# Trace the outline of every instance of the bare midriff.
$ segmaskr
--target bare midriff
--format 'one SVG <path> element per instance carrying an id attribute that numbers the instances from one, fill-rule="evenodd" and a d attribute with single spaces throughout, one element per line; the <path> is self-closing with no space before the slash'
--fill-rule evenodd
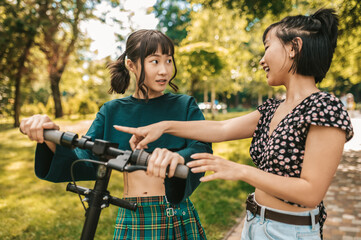
<path id="1" fill-rule="evenodd" d="M 145 171 L 137 171 L 129 173 L 124 172 L 123 177 L 124 175 L 124 192 L 123 197 L 139 197 L 160 196 L 164 196 L 165 194 L 164 179 L 158 177 L 148 176 Z"/>
<path id="2" fill-rule="evenodd" d="M 265 192 L 258 189 L 256 189 L 255 192 L 255 198 L 258 204 L 268 207 L 280 210 L 286 211 L 299 212 L 308 211 L 313 209 L 315 208 L 304 208 L 296 206 L 286 203 L 279 199 Z"/>

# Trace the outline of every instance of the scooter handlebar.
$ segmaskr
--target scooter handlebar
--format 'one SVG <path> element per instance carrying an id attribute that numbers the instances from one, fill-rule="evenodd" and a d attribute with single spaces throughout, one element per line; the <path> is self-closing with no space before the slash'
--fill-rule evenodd
<path id="1" fill-rule="evenodd" d="M 74 144 L 74 140 L 78 138 L 78 135 L 74 133 L 68 132 L 64 132 L 56 130 L 44 130 L 44 139 L 60 145 L 62 145 L 70 147 Z M 131 155 L 131 163 L 134 165 L 143 166 L 147 166 L 148 164 L 148 160 L 150 156 L 150 154 L 146 152 L 142 149 L 141 150 L 137 149 L 138 150 L 133 151 Z M 178 165 L 175 171 L 174 176 L 179 178 L 186 179 L 188 175 L 189 171 L 189 168 L 185 165 Z"/>

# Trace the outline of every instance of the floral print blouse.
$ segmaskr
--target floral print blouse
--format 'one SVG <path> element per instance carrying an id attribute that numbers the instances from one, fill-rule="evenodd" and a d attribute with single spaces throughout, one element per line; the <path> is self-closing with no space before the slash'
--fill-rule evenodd
<path id="1" fill-rule="evenodd" d="M 253 161 L 261 170 L 286 177 L 300 177 L 305 151 L 305 145 L 309 129 L 311 125 L 334 127 L 340 128 L 346 132 L 346 141 L 350 140 L 353 135 L 353 130 L 350 119 L 346 110 L 339 99 L 328 93 L 322 92 L 315 92 L 306 98 L 281 120 L 272 133 L 269 133 L 270 129 L 269 126 L 274 114 L 278 107 L 284 100 L 269 99 L 257 108 L 261 115 L 256 129 L 254 133 L 250 149 L 250 154 Z M 321 227 L 326 217 L 325 210 L 321 202 L 320 208 L 323 218 L 321 218 Z M 299 204 L 293 204 L 301 207 Z M 292 204 L 284 200 L 286 203 Z"/>

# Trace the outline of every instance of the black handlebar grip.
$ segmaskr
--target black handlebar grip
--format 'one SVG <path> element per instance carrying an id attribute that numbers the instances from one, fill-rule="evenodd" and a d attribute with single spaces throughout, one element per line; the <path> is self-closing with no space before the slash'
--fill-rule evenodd
<path id="1" fill-rule="evenodd" d="M 137 150 L 133 151 L 131 158 L 131 163 L 137 165 L 143 166 L 147 166 L 148 165 L 148 161 L 150 154 L 146 152 L 142 149 L 135 149 Z M 180 164 L 178 165 L 177 166 L 174 175 L 174 176 L 179 178 L 186 179 L 188 175 L 189 171 L 189 169 L 186 165 L 182 165 Z"/>
<path id="2" fill-rule="evenodd" d="M 109 202 L 114 205 L 124 208 L 134 211 L 136 211 L 137 207 L 137 204 L 135 203 L 130 202 L 125 200 L 110 196 L 110 198 Z"/>
<path id="3" fill-rule="evenodd" d="M 72 147 L 72 146 L 74 142 L 78 137 L 79 136 L 75 133 L 69 132 L 64 132 L 56 130 L 44 130 L 44 136 L 45 140 L 50 141 L 57 144 L 68 147 Z"/>
<path id="4" fill-rule="evenodd" d="M 189 168 L 185 165 L 178 164 L 175 170 L 174 176 L 179 178 L 186 179 L 187 179 L 189 171 Z"/>
<path id="5" fill-rule="evenodd" d="M 142 149 L 138 149 L 134 150 L 131 156 L 131 163 L 134 165 L 147 166 L 148 164 L 148 160 L 150 156 L 150 154 L 146 152 Z"/>
<path id="6" fill-rule="evenodd" d="M 44 139 L 51 142 L 61 145 L 61 140 L 64 133 L 64 132 L 56 130 L 44 130 Z"/>

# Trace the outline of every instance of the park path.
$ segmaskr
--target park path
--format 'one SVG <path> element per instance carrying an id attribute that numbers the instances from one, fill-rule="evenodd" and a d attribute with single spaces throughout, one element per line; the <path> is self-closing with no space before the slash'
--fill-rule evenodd
<path id="1" fill-rule="evenodd" d="M 325 197 L 324 201 L 328 215 L 324 229 L 324 240 L 361 240 L 361 113 L 355 113 L 351 115 L 355 134 L 352 140 L 345 144 L 343 156 L 334 178 Z M 244 217 L 244 213 L 238 220 L 238 223 L 229 231 L 223 240 L 239 240 L 241 235 Z"/>

